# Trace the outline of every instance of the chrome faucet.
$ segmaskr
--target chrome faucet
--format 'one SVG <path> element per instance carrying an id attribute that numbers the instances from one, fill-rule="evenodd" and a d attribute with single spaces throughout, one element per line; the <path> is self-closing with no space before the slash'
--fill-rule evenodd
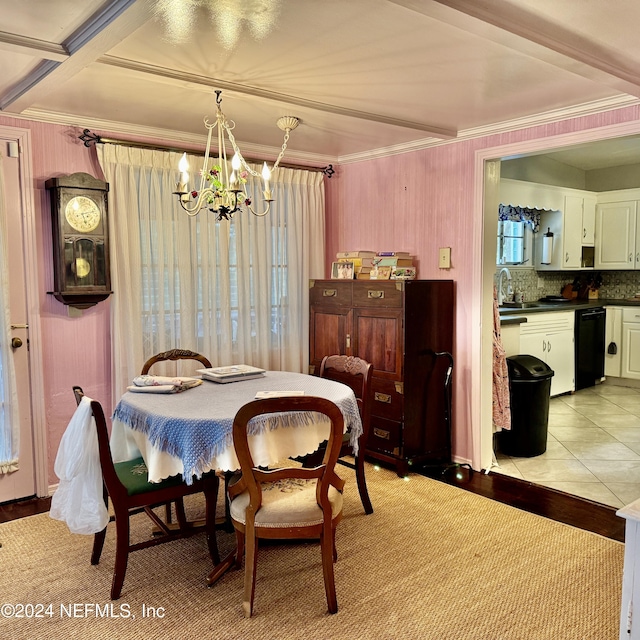
<path id="1" fill-rule="evenodd" d="M 509 300 L 512 296 L 513 292 L 511 285 L 512 277 L 510 272 L 508 268 L 505 267 L 500 270 L 498 277 L 498 284 L 497 288 L 498 300 L 498 306 L 502 306 L 505 301 L 505 299 Z M 507 285 L 506 296 L 503 290 L 504 285 L 503 282 L 503 276 L 506 275 L 507 279 Z"/>

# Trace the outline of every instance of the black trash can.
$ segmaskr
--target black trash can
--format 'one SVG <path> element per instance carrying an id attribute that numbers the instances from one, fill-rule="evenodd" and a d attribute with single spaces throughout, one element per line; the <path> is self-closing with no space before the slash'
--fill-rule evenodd
<path id="1" fill-rule="evenodd" d="M 551 380 L 554 374 L 553 370 L 544 362 L 538 358 L 530 355 L 518 355 L 507 358 L 510 384 L 511 430 L 502 431 L 500 435 L 500 448 L 504 454 L 519 457 L 531 457 L 543 454 L 546 450 Z"/>

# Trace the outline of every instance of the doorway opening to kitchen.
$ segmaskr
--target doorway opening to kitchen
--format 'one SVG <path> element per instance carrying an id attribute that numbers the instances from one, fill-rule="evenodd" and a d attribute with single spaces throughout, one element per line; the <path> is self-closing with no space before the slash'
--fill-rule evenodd
<path id="1" fill-rule="evenodd" d="M 610 379 L 603 384 L 552 397 L 549 403 L 549 417 L 547 449 L 543 455 L 521 458 L 497 455 L 498 466 L 483 464 L 483 468 L 513 476 L 612 506 L 620 506 L 640 497 L 640 389 L 627 385 L 613 385 Z M 490 375 L 490 312 L 494 279 L 501 267 L 497 259 L 500 240 L 497 196 L 501 175 L 515 180 L 513 170 L 521 170 L 529 163 L 529 172 L 567 165 L 580 157 L 584 167 L 590 162 L 592 169 L 573 167 L 572 173 L 593 171 L 591 177 L 596 177 L 596 157 L 605 143 L 597 143 L 597 137 L 606 138 L 606 155 L 622 165 L 622 154 L 632 147 L 640 147 L 637 137 L 639 128 L 637 124 L 609 128 L 598 133 L 588 132 L 530 143 L 526 142 L 499 149 L 480 152 L 478 166 L 484 177 L 483 267 L 487 272 L 482 280 L 483 291 L 482 372 Z M 564 270 L 539 272 L 535 267 L 524 268 L 514 265 L 508 268 L 515 276 L 511 291 L 524 290 L 524 300 L 536 301 L 550 290 L 559 296 L 564 284 L 573 283 L 576 273 L 566 282 L 569 272 Z M 494 449 L 490 410 L 491 394 L 486 385 L 481 389 L 482 437 L 475 440 L 480 447 L 484 462 Z M 608 285 L 618 298 L 636 285 L 640 292 L 640 281 L 634 272 L 613 275 L 610 271 L 604 274 L 604 291 Z M 626 482 L 617 482 L 615 468 L 626 473 Z M 636 159 L 634 171 L 639 176 L 640 160 Z M 601 170 L 598 179 L 605 179 L 606 167 Z M 577 268 L 577 276 L 589 273 Z M 599 185 L 594 191 L 607 190 Z M 617 169 L 618 174 L 631 172 Z"/>

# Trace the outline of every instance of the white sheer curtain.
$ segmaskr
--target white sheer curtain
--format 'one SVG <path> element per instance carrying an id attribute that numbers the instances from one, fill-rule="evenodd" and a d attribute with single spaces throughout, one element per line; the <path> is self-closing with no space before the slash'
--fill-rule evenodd
<path id="1" fill-rule="evenodd" d="M 18 470 L 19 440 L 19 421 L 17 392 L 11 347 L 11 334 L 9 304 L 9 268 L 7 256 L 7 211 L 5 199 L 5 189 L 2 157 L 0 153 L 0 474 L 4 474 Z"/>
<path id="2" fill-rule="evenodd" d="M 306 371 L 308 364 L 308 279 L 324 277 L 324 186 L 321 172 L 278 168 L 271 181 L 274 200 L 269 214 L 260 218 L 244 211 L 235 213 L 233 220 L 217 222 L 215 214 L 205 209 L 199 215 L 189 219 L 173 195 L 178 177 L 179 154 L 106 144 L 98 146 L 98 157 L 109 186 L 112 296 L 112 337 L 114 360 L 114 395 L 117 399 L 150 356 L 170 348 L 191 349 L 207 356 L 214 366 L 244 363 L 273 370 Z M 262 204 L 259 180 L 245 185 L 258 211 Z M 202 156 L 190 156 L 189 167 L 202 167 Z M 199 185 L 199 176 L 190 175 L 190 185 Z"/>

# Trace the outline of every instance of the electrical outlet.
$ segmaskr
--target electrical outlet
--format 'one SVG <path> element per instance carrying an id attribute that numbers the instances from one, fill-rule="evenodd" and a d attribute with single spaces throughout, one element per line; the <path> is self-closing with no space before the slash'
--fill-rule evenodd
<path id="1" fill-rule="evenodd" d="M 443 247 L 439 249 L 439 268 L 448 269 L 451 267 L 451 247 Z"/>
<path id="2" fill-rule="evenodd" d="M 537 288 L 540 289 L 544 288 L 544 280 L 542 277 L 538 277 L 537 282 Z"/>

